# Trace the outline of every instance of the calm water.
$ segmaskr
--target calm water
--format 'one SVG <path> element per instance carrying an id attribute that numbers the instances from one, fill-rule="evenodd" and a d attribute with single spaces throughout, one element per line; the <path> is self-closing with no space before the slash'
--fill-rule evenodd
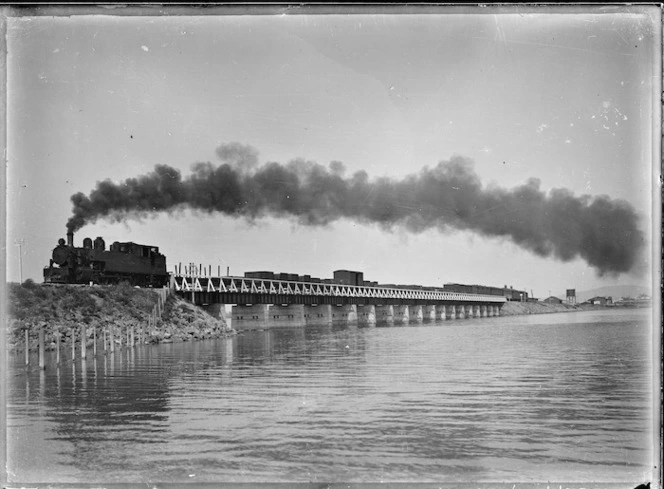
<path id="1" fill-rule="evenodd" d="M 69 359 L 58 369 L 50 362 L 45 372 L 22 366 L 23 355 L 10 355 L 8 390 L 9 481 L 97 482 L 200 481 L 578 481 L 627 482 L 626 488 L 652 478 L 651 323 L 649 310 L 625 310 L 447 321 L 433 324 L 370 328 L 328 327 L 247 332 L 230 339 L 143 347 L 73 363 Z"/>

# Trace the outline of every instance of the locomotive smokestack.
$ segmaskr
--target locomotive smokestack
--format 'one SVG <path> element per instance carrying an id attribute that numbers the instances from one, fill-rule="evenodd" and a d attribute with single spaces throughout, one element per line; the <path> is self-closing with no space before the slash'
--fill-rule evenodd
<path id="1" fill-rule="evenodd" d="M 73 238 L 74 234 L 72 231 L 68 231 L 66 237 L 67 235 L 67 245 L 71 247 L 75 246 L 74 245 Z"/>

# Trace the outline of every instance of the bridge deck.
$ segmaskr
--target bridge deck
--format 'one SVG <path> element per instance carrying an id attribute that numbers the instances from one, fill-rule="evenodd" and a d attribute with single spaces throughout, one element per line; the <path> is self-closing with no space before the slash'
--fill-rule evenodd
<path id="1" fill-rule="evenodd" d="M 506 297 L 500 296 L 458 293 L 429 288 L 409 288 L 377 286 L 357 286 L 337 284 L 287 281 L 283 280 L 250 278 L 229 276 L 215 277 L 185 276 L 171 276 L 171 288 L 180 293 L 197 292 L 219 296 L 216 302 L 237 303 L 238 294 L 253 296 L 253 302 L 265 302 L 256 299 L 262 296 L 266 299 L 270 297 L 282 298 L 273 302 L 300 302 L 291 300 L 299 297 L 313 300 L 317 298 L 330 300 L 339 299 L 345 302 L 352 298 L 384 301 L 424 301 L 428 303 L 456 303 L 463 302 L 501 304 L 506 302 Z"/>

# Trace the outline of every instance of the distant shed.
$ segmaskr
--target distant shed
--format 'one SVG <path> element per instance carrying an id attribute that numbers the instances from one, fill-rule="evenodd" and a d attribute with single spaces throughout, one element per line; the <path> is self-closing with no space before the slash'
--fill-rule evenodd
<path id="1" fill-rule="evenodd" d="M 600 305 L 604 306 L 609 305 L 613 305 L 612 297 L 610 296 L 604 297 L 600 296 L 590 298 L 587 302 L 594 305 Z"/>

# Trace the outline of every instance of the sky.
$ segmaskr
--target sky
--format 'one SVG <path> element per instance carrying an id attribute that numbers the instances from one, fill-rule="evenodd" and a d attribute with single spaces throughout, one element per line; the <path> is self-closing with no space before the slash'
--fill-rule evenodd
<path id="1" fill-rule="evenodd" d="M 81 192 L 88 197 L 99 182 L 110 179 L 117 188 L 127 188 L 126 179 L 152 174 L 156 165 L 167 165 L 187 181 L 195 163 L 227 164 L 218 148 L 238 148 L 256 156 L 253 169 L 235 161 L 237 172 L 246 175 L 273 161 L 285 168 L 294 159 L 320 165 L 331 173 L 343 163 L 345 183 L 362 170 L 369 182 L 429 181 L 436 167 L 442 172 L 453 161 L 461 161 L 479 193 L 460 188 L 453 189 L 471 199 L 507 194 L 518 197 L 516 189 L 531 184 L 547 199 L 560 188 L 584 203 L 605 195 L 611 205 L 628 206 L 636 216 L 645 251 L 626 272 L 602 273 L 579 254 L 538 253 L 511 234 L 489 233 L 485 229 L 450 221 L 446 213 L 422 229 L 397 219 L 387 224 L 345 213 L 319 225 L 307 225 L 299 216 L 267 210 L 251 220 L 241 213 L 182 209 L 88 219 L 74 237 L 78 246 L 86 236 L 160 246 L 170 268 L 193 262 L 238 275 L 257 269 L 328 278 L 337 269 L 363 270 L 365 279 L 385 283 L 440 285 L 449 282 L 512 287 L 532 291 L 536 297 L 563 296 L 566 288 L 585 290 L 615 284 L 651 284 L 653 223 L 659 166 L 657 103 L 660 89 L 659 12 L 655 7 L 608 8 L 484 9 L 410 11 L 409 15 L 385 11 L 329 14 L 203 15 L 192 7 L 185 16 L 116 15 L 100 9 L 96 15 L 17 16 L 7 18 L 7 281 L 42 280 L 42 271 L 73 213 L 72 195 Z M 526 206 L 509 221 L 534 220 L 547 239 L 568 239 L 565 221 L 552 228 Z M 608 221 L 597 224 L 597 232 L 610 235 L 621 222 L 607 213 Z M 568 226 L 582 232 L 586 221 Z M 409 219 L 420 218 L 417 204 Z"/>

